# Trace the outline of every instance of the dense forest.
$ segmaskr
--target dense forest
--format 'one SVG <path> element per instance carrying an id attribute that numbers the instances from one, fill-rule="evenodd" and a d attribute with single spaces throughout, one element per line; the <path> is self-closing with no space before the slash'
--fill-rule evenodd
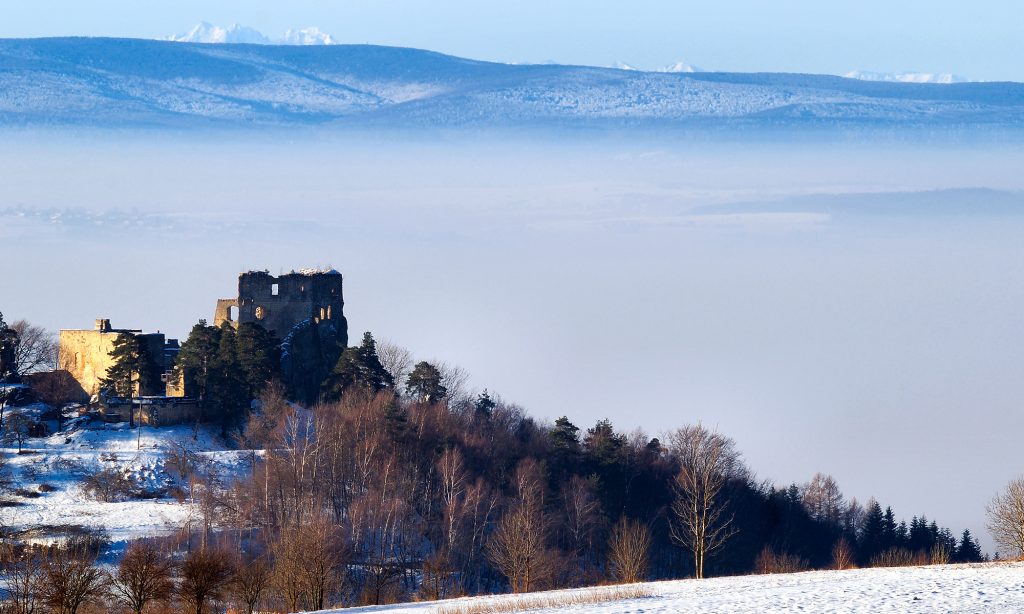
<path id="1" fill-rule="evenodd" d="M 968 531 L 958 537 L 922 515 L 905 522 L 877 501 L 847 500 L 831 477 L 818 473 L 807 483 L 780 488 L 755 479 L 730 438 L 700 425 L 685 425 L 659 439 L 639 431 L 620 432 L 607 419 L 579 427 L 565 416 L 550 424 L 539 423 L 518 407 L 486 392 L 467 394 L 464 373 L 445 365 L 411 361 L 411 353 L 390 343 L 379 346 L 368 332 L 358 346 L 346 349 L 321 386 L 321 401 L 307 408 L 289 402 L 288 392 L 273 382 L 273 342 L 255 352 L 251 336 L 199 324 L 181 350 L 185 364 L 220 365 L 204 374 L 206 386 L 221 386 L 233 374 L 241 391 L 236 408 L 224 407 L 225 425 L 245 448 L 268 450 L 255 461 L 251 480 L 220 484 L 213 473 L 195 485 L 205 499 L 202 542 L 231 538 L 252 557 L 282 558 L 279 550 L 311 530 L 330 537 L 311 539 L 334 550 L 328 555 L 344 572 L 333 578 L 329 601 L 375 603 L 412 598 L 583 585 L 610 580 L 665 578 L 816 568 L 982 560 L 982 552 Z M 307 592 L 294 602 L 311 607 L 323 604 Z M 255 412 L 244 411 L 250 393 L 259 398 Z M 230 350 L 246 338 L 247 350 Z"/>
<path id="2" fill-rule="evenodd" d="M 342 350 L 335 366 L 321 377 L 319 402 L 300 404 L 279 379 L 280 346 L 257 325 L 212 327 L 201 321 L 181 348 L 177 369 L 192 382 L 225 436 L 250 453 L 251 472 L 235 480 L 182 443 L 167 460 L 185 480 L 176 497 L 194 503 L 198 514 L 173 538 L 140 541 L 130 546 L 117 573 L 104 580 L 130 609 L 143 573 L 163 577 L 163 590 L 140 598 L 164 602 L 173 594 L 197 613 L 211 599 L 231 600 L 245 610 L 280 608 L 293 612 L 343 604 L 377 604 L 406 600 L 644 580 L 803 570 L 981 561 L 984 555 L 968 530 L 958 537 L 921 514 L 906 522 L 876 500 L 847 499 L 830 476 L 818 472 L 806 483 L 780 487 L 755 478 L 732 439 L 699 424 L 684 425 L 660 437 L 618 430 L 608 419 L 577 426 L 566 416 L 545 424 L 490 392 L 468 392 L 466 372 L 447 364 L 413 360 L 410 351 L 364 334 L 360 345 Z M 66 578 L 53 561 L 81 561 L 84 550 L 37 556 L 23 546 L 4 555 L 13 578 L 36 569 L 40 578 Z M 140 353 L 119 349 L 114 373 L 140 373 Z"/>

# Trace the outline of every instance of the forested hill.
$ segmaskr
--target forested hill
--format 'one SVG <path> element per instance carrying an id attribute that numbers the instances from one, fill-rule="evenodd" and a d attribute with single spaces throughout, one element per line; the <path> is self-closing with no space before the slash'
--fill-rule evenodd
<path id="1" fill-rule="evenodd" d="M 199 44 L 130 39 L 53 38 L 0 40 L 0 125 L 82 125 L 106 127 L 240 127 L 270 125 L 328 125 L 368 127 L 652 126 L 841 126 L 856 128 L 910 125 L 961 129 L 972 126 L 1024 126 L 1024 83 L 912 84 L 862 81 L 824 75 L 709 73 L 661 73 L 562 65 L 510 65 L 469 60 L 416 49 L 357 45 L 307 47 L 229 44 Z"/>

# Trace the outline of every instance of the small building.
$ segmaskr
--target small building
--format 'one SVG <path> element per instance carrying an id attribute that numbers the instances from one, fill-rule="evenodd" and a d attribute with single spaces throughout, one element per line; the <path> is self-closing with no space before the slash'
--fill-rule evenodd
<path id="1" fill-rule="evenodd" d="M 109 319 L 96 319 L 94 329 L 66 329 L 60 331 L 58 363 L 59 368 L 68 372 L 81 389 L 76 394 L 78 402 L 86 402 L 99 395 L 103 380 L 112 364 L 110 354 L 116 340 L 123 335 L 130 334 L 143 339 L 148 349 L 148 354 L 155 362 L 154 369 L 163 375 L 163 381 L 152 382 L 135 392 L 141 396 L 185 396 L 184 386 L 171 376 L 174 360 L 180 348 L 177 339 L 166 339 L 162 333 L 145 333 L 136 329 L 116 329 L 112 327 Z"/>
<path id="2" fill-rule="evenodd" d="M 145 396 L 133 398 L 130 402 L 126 399 L 108 399 L 104 401 L 101 415 L 105 422 L 128 422 L 133 420 L 141 425 L 155 427 L 209 420 L 209 416 L 205 414 L 197 399 L 192 398 L 165 396 Z"/>

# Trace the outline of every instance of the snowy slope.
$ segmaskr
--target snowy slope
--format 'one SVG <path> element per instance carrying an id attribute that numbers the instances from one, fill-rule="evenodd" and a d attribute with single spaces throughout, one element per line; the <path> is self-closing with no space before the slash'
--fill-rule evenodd
<path id="1" fill-rule="evenodd" d="M 3 503 L 0 507 L 0 523 L 27 539 L 48 542 L 56 536 L 68 535 L 79 529 L 104 531 L 112 541 L 173 533 L 180 529 L 195 511 L 188 501 L 180 501 L 169 493 L 185 485 L 168 461 L 170 452 L 182 445 L 193 452 L 200 467 L 207 460 L 225 480 L 248 472 L 252 452 L 231 450 L 204 426 L 196 430 L 189 426 L 141 429 L 129 429 L 126 423 L 110 424 L 77 418 L 63 430 L 47 438 L 26 440 L 24 453 L 18 454 L 16 448 L 0 449 L 5 461 Z M 86 493 L 83 486 L 85 477 L 102 469 L 114 469 L 128 475 L 137 486 L 151 494 L 148 498 L 109 502 L 100 501 Z"/>
<path id="2" fill-rule="evenodd" d="M 836 612 L 878 614 L 954 612 L 961 613 L 1007 613 L 1024 611 L 1024 563 L 994 563 L 988 564 L 814 572 L 663 582 L 640 585 L 650 597 L 584 605 L 572 605 L 531 611 L 564 614 L 668 614 L 672 613 L 729 614 L 807 612 Z M 474 602 L 497 603 L 514 600 L 515 596 L 496 597 L 346 609 L 330 611 L 336 614 L 365 612 L 415 614 L 438 614 L 443 603 L 446 612 Z M 587 588 L 570 592 L 587 592 Z"/>
<path id="3" fill-rule="evenodd" d="M 1000 83 L 923 84 L 857 80 L 831 76 L 763 73 L 650 72 L 561 65 L 507 65 L 468 60 L 421 50 L 360 45 L 295 46 L 232 44 L 215 45 L 127 39 L 60 38 L 56 39 L 0 40 L 0 125 L 174 126 L 181 127 L 276 125 L 402 126 L 641 125 L 898 125 L 954 126 L 987 125 L 1024 125 L 1024 84 Z"/>

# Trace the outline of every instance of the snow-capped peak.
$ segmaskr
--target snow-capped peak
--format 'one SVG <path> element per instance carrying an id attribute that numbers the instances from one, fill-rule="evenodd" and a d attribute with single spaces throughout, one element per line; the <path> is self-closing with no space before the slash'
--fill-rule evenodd
<path id="1" fill-rule="evenodd" d="M 959 83 L 968 81 L 967 79 L 950 73 L 917 73 L 911 72 L 889 73 L 882 73 L 863 71 L 851 71 L 842 75 L 847 78 L 869 81 L 896 82 L 909 83 L 923 83 L 946 84 Z"/>
<path id="2" fill-rule="evenodd" d="M 294 45 L 328 45 L 337 44 L 333 37 L 316 27 L 308 27 L 300 29 L 291 29 L 287 30 L 284 36 L 280 41 L 281 44 Z"/>
<path id="3" fill-rule="evenodd" d="M 679 61 L 662 68 L 658 70 L 658 72 L 673 73 L 688 73 L 703 72 L 701 68 Z"/>
<path id="4" fill-rule="evenodd" d="M 228 27 L 215 26 L 207 22 L 201 22 L 184 34 L 170 37 L 170 40 L 178 42 L 203 43 L 237 43 L 260 44 L 269 44 L 273 41 L 255 29 L 235 24 Z"/>
<path id="5" fill-rule="evenodd" d="M 699 68 L 681 61 L 674 63 L 654 70 L 653 72 L 670 73 L 687 73 L 704 72 Z M 646 70 L 633 65 L 620 61 L 615 63 L 612 67 L 620 70 L 637 71 L 642 71 Z"/>
<path id="6" fill-rule="evenodd" d="M 315 27 L 287 30 L 282 38 L 271 38 L 252 28 L 235 24 L 225 28 L 205 22 L 201 22 L 186 33 L 170 37 L 166 39 L 177 42 L 200 43 L 235 43 L 258 44 L 299 45 L 328 45 L 337 44 L 336 40 L 330 35 Z"/>

